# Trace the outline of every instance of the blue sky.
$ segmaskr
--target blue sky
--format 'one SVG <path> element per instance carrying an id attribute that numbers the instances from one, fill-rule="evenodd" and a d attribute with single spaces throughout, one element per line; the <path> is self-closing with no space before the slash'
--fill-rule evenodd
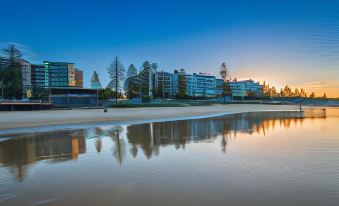
<path id="1" fill-rule="evenodd" d="M 116 1 L 52 1 L 7 1 L 1 0 L 0 17 L 1 21 L 0 46 L 3 47 L 10 42 L 16 43 L 30 61 L 38 63 L 44 60 L 73 62 L 85 72 L 85 85 L 89 87 L 89 80 L 93 71 L 97 70 L 104 85 L 108 84 L 107 68 L 114 56 L 119 55 L 126 68 L 131 62 L 139 68 L 144 60 L 158 63 L 161 70 L 171 71 L 177 68 L 183 68 L 190 72 L 208 72 L 216 75 L 220 64 L 226 61 L 231 71 L 231 76 L 239 79 L 250 78 L 261 81 L 265 80 L 278 87 L 285 85 L 308 87 L 318 92 L 327 91 L 335 96 L 339 96 L 339 1 L 314 1 L 310 0 L 288 1 L 244 1 L 217 1 L 213 0 L 203 1 L 178 1 L 132 0 Z"/>

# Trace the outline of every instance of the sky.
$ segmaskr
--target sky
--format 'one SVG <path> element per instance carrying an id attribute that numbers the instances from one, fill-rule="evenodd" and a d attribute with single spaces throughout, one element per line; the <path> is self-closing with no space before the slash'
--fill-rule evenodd
<path id="1" fill-rule="evenodd" d="M 106 69 L 115 56 L 119 56 L 126 69 L 132 63 L 139 69 L 144 61 L 157 62 L 160 70 L 169 71 L 183 67 L 189 73 L 206 72 L 217 76 L 221 62 L 227 62 L 231 78 L 244 79 L 253 79 L 260 82 L 264 81 L 280 89 L 287 84 L 292 87 L 304 88 L 308 91 L 315 91 L 318 96 L 326 92 L 328 97 L 339 97 L 339 0 L 250 0 L 219 1 L 215 0 L 199 1 L 179 0 L 147 0 L 75 1 L 67 0 L 49 1 L 33 0 L 29 1 L 7 0 L 0 0 L 0 17 L 1 21 L 0 38 L 0 47 L 4 48 L 8 43 L 15 43 L 23 52 L 25 58 L 33 63 L 40 63 L 44 60 L 72 62 L 79 68 L 83 70 L 85 86 L 89 87 L 92 73 L 96 69 L 103 85 L 107 85 L 109 81 Z"/>

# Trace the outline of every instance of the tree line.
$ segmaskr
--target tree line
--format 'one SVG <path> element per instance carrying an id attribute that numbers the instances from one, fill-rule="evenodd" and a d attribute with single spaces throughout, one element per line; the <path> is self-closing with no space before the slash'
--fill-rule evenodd
<path id="1" fill-rule="evenodd" d="M 266 97 L 275 98 L 279 97 L 282 98 L 286 97 L 291 98 L 308 98 L 312 99 L 317 98 L 321 98 L 326 99 L 327 97 L 326 93 L 325 93 L 321 96 L 316 96 L 314 92 L 312 92 L 309 94 L 302 88 L 300 89 L 296 88 L 293 90 L 290 86 L 286 85 L 285 87 L 278 90 L 274 86 L 270 87 L 269 83 L 267 86 L 264 82 L 263 89 L 263 96 Z"/>
<path id="2" fill-rule="evenodd" d="M 161 90 L 157 90 L 154 84 L 153 74 L 157 72 L 158 64 L 147 61 L 143 63 L 139 72 L 138 71 L 134 64 L 130 64 L 127 71 L 118 56 L 116 56 L 107 69 L 110 81 L 107 87 L 99 92 L 99 99 L 112 99 L 114 98 L 117 103 L 118 99 L 123 97 L 123 90 L 128 98 L 141 97 L 148 98 L 151 96 L 163 96 L 162 91 Z M 0 53 L 0 84 L 1 90 L 0 94 L 2 99 L 21 99 L 23 96 L 23 84 L 21 64 L 22 56 L 22 52 L 13 45 L 11 44 Z M 285 97 L 320 98 L 327 98 L 326 94 L 320 97 L 316 97 L 315 92 L 306 93 L 304 89 L 295 88 L 294 90 L 289 86 L 287 85 L 279 90 L 264 83 L 263 88 L 263 96 L 272 98 Z M 231 96 L 232 92 L 229 86 L 228 82 L 231 81 L 230 73 L 226 63 L 222 63 L 220 67 L 219 74 L 224 81 L 223 92 L 223 96 Z M 41 88 L 32 88 L 32 98 L 43 98 L 45 93 Z M 232 81 L 237 81 L 235 77 Z"/>
<path id="3" fill-rule="evenodd" d="M 156 92 L 154 88 L 153 79 L 153 74 L 157 71 L 158 65 L 157 63 L 150 63 L 149 61 L 145 61 L 142 65 L 140 72 L 138 74 L 138 71 L 134 64 L 130 64 L 127 70 L 127 72 L 118 55 L 113 60 L 110 65 L 107 69 L 110 79 L 110 81 L 106 89 L 101 92 L 100 97 L 102 99 L 107 99 L 106 93 L 112 94 L 108 97 L 114 98 L 117 104 L 118 98 L 123 97 L 123 90 L 128 98 L 139 97 L 148 99 L 151 95 L 156 95 Z"/>
<path id="4" fill-rule="evenodd" d="M 151 63 L 148 61 L 143 62 L 139 73 L 134 65 L 135 64 L 130 64 L 126 72 L 124 66 L 121 62 L 119 57 L 115 57 L 107 69 L 110 79 L 110 81 L 106 89 L 101 92 L 101 99 L 109 99 L 105 94 L 109 93 L 112 94 L 108 97 L 114 97 L 115 101 L 122 97 L 123 89 L 127 98 L 141 98 L 147 102 L 152 96 L 157 97 L 164 97 L 163 90 L 158 88 L 156 88 L 153 74 L 157 72 L 158 68 L 158 63 Z M 225 62 L 221 66 L 219 73 L 224 81 L 223 90 L 222 96 L 231 96 L 231 89 L 228 83 L 229 71 Z"/>

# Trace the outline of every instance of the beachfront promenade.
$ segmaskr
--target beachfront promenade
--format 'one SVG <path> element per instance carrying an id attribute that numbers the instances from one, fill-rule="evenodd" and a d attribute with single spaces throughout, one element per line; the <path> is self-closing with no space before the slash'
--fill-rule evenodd
<path id="1" fill-rule="evenodd" d="M 35 127 L 77 124 L 106 122 L 119 123 L 124 123 L 157 120 L 167 120 L 194 117 L 237 113 L 242 112 L 267 111 L 278 110 L 278 111 L 297 110 L 300 108 L 295 105 L 284 105 L 240 104 L 230 104 L 228 105 L 194 106 L 192 107 L 163 107 L 141 108 L 110 108 L 107 113 L 104 113 L 102 109 L 86 109 L 64 110 L 25 111 L 4 112 L 0 112 L 0 130 Z"/>

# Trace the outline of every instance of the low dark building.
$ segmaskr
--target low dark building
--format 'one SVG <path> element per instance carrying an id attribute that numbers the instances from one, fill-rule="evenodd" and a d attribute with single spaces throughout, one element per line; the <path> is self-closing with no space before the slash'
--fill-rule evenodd
<path id="1" fill-rule="evenodd" d="M 53 106 L 56 107 L 97 107 L 98 105 L 98 90 L 94 89 L 79 88 L 73 87 L 52 87 L 48 89 L 49 91 L 49 101 L 53 102 Z"/>

